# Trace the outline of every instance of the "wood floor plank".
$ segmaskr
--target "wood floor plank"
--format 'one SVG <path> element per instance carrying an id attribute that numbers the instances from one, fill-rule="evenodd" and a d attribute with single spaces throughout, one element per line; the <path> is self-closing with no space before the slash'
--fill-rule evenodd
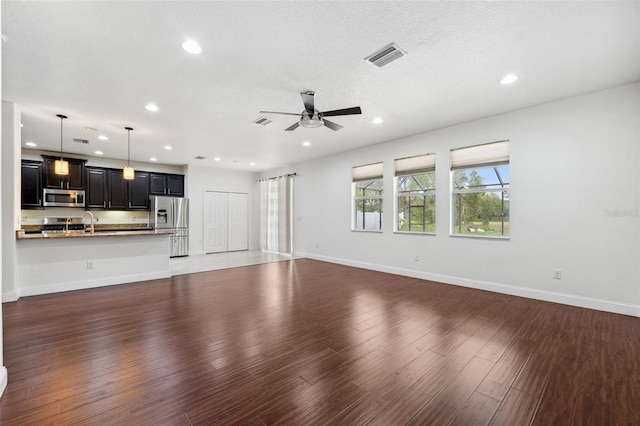
<path id="1" fill-rule="evenodd" d="M 491 423 L 492 425 L 499 426 L 527 425 L 531 423 L 538 403 L 538 398 L 517 389 L 512 388 L 501 405 Z M 548 423 L 551 424 L 562 424 L 560 423 Z"/>
<path id="2" fill-rule="evenodd" d="M 434 424 L 449 424 L 463 409 L 466 403 L 483 380 L 494 366 L 492 362 L 482 358 L 474 357 L 450 382 L 444 389 L 440 392 L 427 404 L 410 420 L 409 424 L 415 425 Z"/>
<path id="3" fill-rule="evenodd" d="M 394 401 L 388 404 L 367 424 L 373 426 L 387 426 L 395 424 L 407 424 L 432 398 L 431 396 L 414 387 L 410 387 L 404 392 Z"/>
<path id="4" fill-rule="evenodd" d="M 476 391 L 469 398 L 465 403 L 463 408 L 458 412 L 448 426 L 488 425 L 489 424 L 499 408 L 501 402 L 497 400 Z"/>
<path id="5" fill-rule="evenodd" d="M 478 387 L 478 391 L 495 399 L 502 401 L 525 364 L 529 358 L 534 346 L 532 342 L 521 339 L 516 339 L 510 347 L 498 361 L 492 370 Z"/>
<path id="6" fill-rule="evenodd" d="M 505 295 L 305 259 L 186 275 L 138 283 L 23 298 L 3 305 L 4 359 L 10 380 L 0 403 L 0 425 L 81 424 L 183 425 L 236 424 L 268 425 L 275 424 L 465 424 L 640 424 L 640 323 L 636 318 Z"/>

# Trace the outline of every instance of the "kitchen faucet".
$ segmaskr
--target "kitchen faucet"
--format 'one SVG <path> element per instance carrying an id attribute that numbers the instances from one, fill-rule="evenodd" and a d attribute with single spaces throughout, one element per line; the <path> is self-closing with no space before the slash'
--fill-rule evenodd
<path id="1" fill-rule="evenodd" d="M 84 221 L 85 215 L 87 215 L 87 213 L 90 217 L 90 222 L 91 228 L 90 233 L 93 234 L 94 234 L 94 214 L 90 211 L 85 211 L 82 216 L 83 223 Z M 85 224 L 85 228 L 86 230 L 86 226 Z"/>

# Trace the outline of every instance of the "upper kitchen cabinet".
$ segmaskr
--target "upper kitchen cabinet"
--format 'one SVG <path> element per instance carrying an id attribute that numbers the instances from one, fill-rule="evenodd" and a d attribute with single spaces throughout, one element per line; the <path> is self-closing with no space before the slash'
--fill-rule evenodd
<path id="1" fill-rule="evenodd" d="M 128 209 L 144 210 L 148 210 L 150 206 L 149 192 L 150 180 L 150 173 L 146 172 L 136 172 L 133 180 L 128 181 Z"/>
<path id="2" fill-rule="evenodd" d="M 167 195 L 179 197 L 184 197 L 184 176 L 175 174 L 151 173 L 150 176 L 150 195 Z"/>
<path id="3" fill-rule="evenodd" d="M 134 180 L 124 180 L 122 169 L 105 169 L 107 176 L 107 189 L 105 202 L 108 209 L 115 210 L 148 210 L 150 205 L 149 196 L 149 172 L 135 172 Z M 95 176 L 96 186 L 99 178 Z"/>
<path id="4" fill-rule="evenodd" d="M 107 208 L 108 198 L 108 177 L 107 170 L 103 168 L 91 167 L 86 167 L 86 181 L 87 183 L 85 204 L 87 209 L 100 208 Z"/>
<path id="5" fill-rule="evenodd" d="M 54 165 L 55 161 L 59 159 L 58 157 L 43 156 L 44 161 L 43 166 L 43 175 L 44 173 L 43 185 L 45 188 L 58 189 L 66 189 L 85 190 L 85 164 L 86 160 L 75 159 L 71 158 L 65 158 L 65 160 L 69 162 L 69 175 L 65 176 L 57 175 L 55 174 Z"/>
<path id="6" fill-rule="evenodd" d="M 107 205 L 108 209 L 120 210 L 124 210 L 128 209 L 128 200 L 127 181 L 123 177 L 123 170 L 113 169 L 107 171 L 108 177 L 108 195 L 109 197 Z"/>
<path id="7" fill-rule="evenodd" d="M 42 163 L 37 161 L 22 160 L 21 167 L 21 209 L 33 209 L 42 207 Z"/>

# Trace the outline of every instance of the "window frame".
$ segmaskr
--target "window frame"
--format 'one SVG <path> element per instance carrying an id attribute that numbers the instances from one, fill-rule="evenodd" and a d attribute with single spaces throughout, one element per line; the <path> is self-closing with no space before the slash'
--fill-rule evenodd
<path id="1" fill-rule="evenodd" d="M 432 235 L 436 235 L 436 213 L 435 209 L 436 201 L 436 184 L 435 186 L 436 177 L 435 170 L 405 174 L 399 174 L 394 177 L 394 200 L 394 233 L 405 234 Z M 434 209 L 433 214 L 433 221 L 434 231 L 424 231 L 411 230 L 411 204 L 409 207 L 409 230 L 403 230 L 399 229 L 400 225 L 400 199 L 407 197 L 423 197 L 423 209 L 425 209 L 429 198 L 433 200 Z M 428 174 L 432 175 L 433 186 L 420 190 L 401 192 L 399 186 L 400 179 L 409 178 L 413 178 Z M 423 212 L 423 230 L 426 226 L 425 217 L 427 212 Z M 416 183 L 421 186 L 417 179 Z"/>
<path id="2" fill-rule="evenodd" d="M 451 166 L 450 170 L 451 200 L 450 237 L 509 240 L 511 235 L 510 228 L 511 220 L 510 202 L 511 194 L 511 183 L 504 181 L 498 169 L 499 166 L 509 166 L 509 182 L 511 173 L 510 166 L 509 141 L 499 141 L 490 143 L 451 150 L 450 155 Z M 456 232 L 460 225 L 455 222 L 459 214 L 458 203 L 458 195 L 473 194 L 488 194 L 486 193 L 499 194 L 502 204 L 502 227 L 501 231 L 502 235 L 488 235 Z M 482 169 L 493 168 L 499 183 L 472 187 L 459 187 L 456 182 L 455 176 L 456 172 Z M 506 144 L 506 159 L 503 151 L 498 158 L 492 158 L 489 154 L 476 163 L 466 161 L 463 166 L 456 167 L 452 159 L 452 152 L 454 151 L 467 149 L 477 151 L 485 146 L 490 150 L 492 145 L 499 147 L 503 147 L 502 152 Z M 504 235 L 505 217 L 505 195 L 509 204 L 507 208 L 508 214 L 508 234 Z"/>
<path id="3" fill-rule="evenodd" d="M 355 232 L 367 232 L 382 233 L 384 226 L 383 222 L 384 216 L 384 191 L 383 168 L 383 162 L 370 164 L 361 166 L 352 167 L 352 194 L 351 198 L 352 210 L 352 216 L 351 230 Z M 379 202 L 379 229 L 366 229 L 366 215 L 367 211 L 364 207 L 364 203 L 371 200 Z M 374 191 L 379 191 L 379 195 L 358 195 L 358 184 L 364 183 L 368 182 L 367 187 L 375 183 L 379 183 L 380 189 Z M 358 227 L 359 213 L 362 213 L 362 228 Z M 363 208 L 361 212 L 358 209 L 359 202 L 363 202 Z M 366 187 L 361 190 L 366 191 Z"/>

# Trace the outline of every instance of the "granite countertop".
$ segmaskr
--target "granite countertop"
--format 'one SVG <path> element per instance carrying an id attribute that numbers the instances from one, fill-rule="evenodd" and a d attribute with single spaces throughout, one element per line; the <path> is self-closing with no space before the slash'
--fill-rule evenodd
<path id="1" fill-rule="evenodd" d="M 63 238 L 89 238 L 102 237 L 125 236 L 136 236 L 159 235 L 167 235 L 174 234 L 174 231 L 169 229 L 160 229 L 156 230 L 153 229 L 149 230 L 115 230 L 101 231 L 93 233 L 87 232 L 62 232 L 45 234 L 41 233 L 25 233 L 24 230 L 16 231 L 16 239 L 40 239 Z"/>

